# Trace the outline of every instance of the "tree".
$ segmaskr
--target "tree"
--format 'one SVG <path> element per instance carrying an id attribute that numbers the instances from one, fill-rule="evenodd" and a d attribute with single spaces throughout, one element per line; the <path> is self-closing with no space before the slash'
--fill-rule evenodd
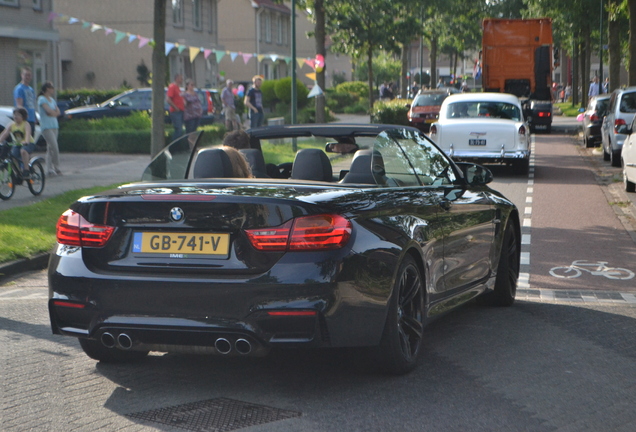
<path id="1" fill-rule="evenodd" d="M 349 55 L 354 59 L 359 59 L 366 55 L 369 89 L 369 104 L 373 106 L 375 91 L 374 93 L 373 68 L 372 70 L 374 52 L 378 49 L 382 49 L 388 43 L 393 31 L 395 11 L 394 2 L 387 0 L 331 0 L 324 4 L 326 13 L 328 17 L 326 27 L 332 36 L 335 49 Z"/>
<path id="2" fill-rule="evenodd" d="M 161 78 L 166 76 L 165 41 L 166 15 L 166 0 L 154 0 L 154 40 L 152 58 L 152 67 L 155 77 L 152 81 L 152 123 L 151 146 L 151 157 L 155 156 L 162 150 L 165 145 L 165 119 L 164 106 L 165 102 L 164 80 Z"/>

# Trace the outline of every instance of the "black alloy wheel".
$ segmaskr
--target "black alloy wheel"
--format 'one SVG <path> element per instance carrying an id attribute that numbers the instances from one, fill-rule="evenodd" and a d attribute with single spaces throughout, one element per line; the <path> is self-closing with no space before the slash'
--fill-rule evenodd
<path id="1" fill-rule="evenodd" d="M 412 257 L 406 256 L 399 268 L 392 296 L 389 302 L 389 308 L 381 343 L 376 349 L 380 367 L 384 372 L 397 375 L 408 373 L 415 368 L 422 343 L 424 323 L 424 284 L 420 271 Z"/>

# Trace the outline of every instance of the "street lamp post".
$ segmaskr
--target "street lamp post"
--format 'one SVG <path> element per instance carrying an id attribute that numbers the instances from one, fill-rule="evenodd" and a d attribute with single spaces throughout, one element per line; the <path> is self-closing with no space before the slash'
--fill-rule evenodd
<path id="1" fill-rule="evenodd" d="M 599 94 L 603 93 L 603 80 L 604 82 L 603 75 L 603 0 L 600 0 L 600 22 L 599 45 L 599 72 L 600 76 L 599 80 Z"/>

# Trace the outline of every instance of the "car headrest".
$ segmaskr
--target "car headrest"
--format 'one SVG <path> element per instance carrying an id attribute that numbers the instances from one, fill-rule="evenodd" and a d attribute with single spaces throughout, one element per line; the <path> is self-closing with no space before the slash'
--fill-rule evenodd
<path id="1" fill-rule="evenodd" d="M 193 170 L 193 178 L 222 178 L 233 177 L 233 171 L 231 162 L 228 155 L 222 149 L 216 148 L 212 148 L 208 149 L 203 149 L 198 153 Z"/>
<path id="2" fill-rule="evenodd" d="M 377 184 L 372 173 L 372 150 L 357 150 L 351 163 L 349 172 L 344 177 L 341 181 L 341 183 L 350 183 L 373 184 Z"/>
<path id="3" fill-rule="evenodd" d="M 261 150 L 253 148 L 248 149 L 241 149 L 239 150 L 245 157 L 251 169 L 253 176 L 257 178 L 267 178 L 269 177 L 266 170 L 266 166 L 263 155 Z"/>
<path id="4" fill-rule="evenodd" d="M 327 155 L 321 149 L 302 149 L 297 152 L 292 168 L 291 178 L 301 180 L 328 181 L 333 181 L 333 173 L 331 163 Z"/>

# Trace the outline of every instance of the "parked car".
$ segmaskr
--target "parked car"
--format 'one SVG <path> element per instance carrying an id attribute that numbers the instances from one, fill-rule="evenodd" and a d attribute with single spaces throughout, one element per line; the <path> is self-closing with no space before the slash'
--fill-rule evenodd
<path id="1" fill-rule="evenodd" d="M 0 133 L 13 121 L 13 114 L 14 106 L 0 106 Z M 37 125 L 36 123 L 34 134 L 33 132 L 34 141 L 38 147 L 46 148 L 46 142 L 41 135 L 41 130 L 39 124 L 39 115 L 40 114 L 36 113 Z"/>
<path id="2" fill-rule="evenodd" d="M 636 115 L 629 125 L 620 125 L 618 128 L 618 133 L 625 134 L 627 137 L 623 144 L 621 152 L 621 160 L 624 188 L 626 192 L 636 192 Z"/>
<path id="3" fill-rule="evenodd" d="M 78 119 L 97 119 L 107 117 L 120 117 L 127 116 L 136 111 L 151 111 L 152 105 L 152 89 L 148 88 L 140 88 L 126 91 L 100 104 L 88 105 L 65 110 L 65 119 L 69 120 Z M 220 97 L 215 89 L 197 89 L 203 108 L 203 114 L 200 124 L 205 125 L 214 123 L 215 119 L 219 120 L 222 108 Z M 170 118 L 168 114 L 168 104 L 165 102 L 166 118 L 166 122 L 170 123 Z"/>
<path id="4" fill-rule="evenodd" d="M 602 142 L 603 156 L 605 161 L 611 161 L 611 165 L 617 167 L 621 166 L 621 149 L 626 138 L 625 134 L 619 133 L 620 126 L 625 125 L 630 125 L 636 113 L 636 87 L 629 87 L 627 88 L 614 90 L 610 97 L 608 110 L 602 124 Z"/>
<path id="5" fill-rule="evenodd" d="M 472 299 L 492 305 L 509 306 L 514 302 L 520 263 L 520 225 L 517 207 L 499 193 L 487 187 L 493 176 L 488 169 L 470 163 L 456 164 L 416 128 L 391 125 L 340 124 L 271 126 L 248 130 L 251 148 L 243 150 L 259 178 L 234 178 L 232 164 L 222 148 L 203 147 L 200 130 L 172 143 L 148 165 L 141 181 L 76 201 L 57 222 L 57 243 L 49 263 L 49 310 L 53 333 L 77 338 L 87 355 L 101 362 L 142 359 L 149 351 L 190 352 L 244 356 L 261 356 L 273 347 L 366 347 L 383 370 L 398 374 L 413 370 L 422 347 L 424 325 L 431 319 Z M 299 147 L 287 176 L 283 166 L 266 163 L 261 148 L 292 146 L 292 141 Z M 332 164 L 329 155 L 339 156 Z"/>
<path id="6" fill-rule="evenodd" d="M 418 92 L 411 104 L 406 104 L 409 109 L 408 116 L 409 125 L 415 127 L 424 132 L 429 132 L 431 124 L 437 121 L 442 102 L 449 94 L 459 92 L 453 88 L 452 90 L 448 89 L 432 90 L 425 90 Z"/>
<path id="7" fill-rule="evenodd" d="M 542 130 L 547 133 L 551 133 L 552 117 L 552 112 L 553 106 L 551 101 L 529 100 L 528 103 L 527 117 L 524 113 L 524 115 L 530 127 L 530 132 L 535 132 L 538 130 Z"/>
<path id="8" fill-rule="evenodd" d="M 430 136 L 445 153 L 456 161 L 472 161 L 482 163 L 504 163 L 512 166 L 513 170 L 521 174 L 528 173 L 531 150 L 529 128 L 524 119 L 519 99 L 515 95 L 499 93 L 467 93 L 451 95 L 444 100 L 440 111 L 439 120 L 431 126 Z"/>
<path id="9" fill-rule="evenodd" d="M 594 147 L 602 143 L 602 138 L 601 131 L 603 120 L 606 114 L 609 105 L 610 95 L 606 94 L 601 94 L 603 95 L 594 96 L 590 99 L 587 107 L 582 116 L 583 137 L 585 148 Z"/>

